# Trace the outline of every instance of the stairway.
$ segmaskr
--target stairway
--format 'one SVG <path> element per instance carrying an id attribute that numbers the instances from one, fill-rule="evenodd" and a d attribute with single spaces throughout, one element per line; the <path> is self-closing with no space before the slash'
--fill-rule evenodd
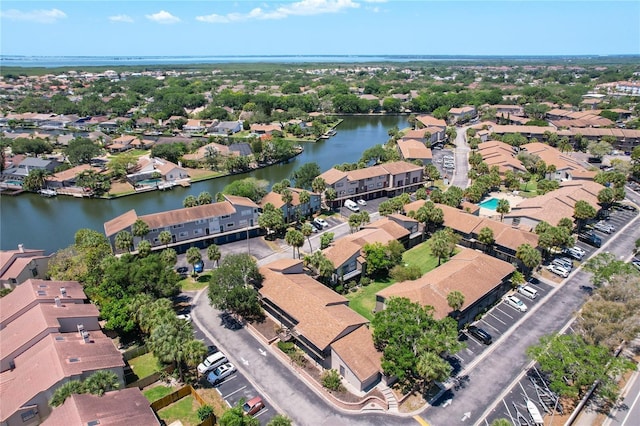
<path id="1" fill-rule="evenodd" d="M 388 411 L 393 412 L 398 412 L 398 402 L 395 396 L 389 387 L 385 386 L 380 388 L 380 389 L 384 396 L 387 402 L 388 406 Z"/>

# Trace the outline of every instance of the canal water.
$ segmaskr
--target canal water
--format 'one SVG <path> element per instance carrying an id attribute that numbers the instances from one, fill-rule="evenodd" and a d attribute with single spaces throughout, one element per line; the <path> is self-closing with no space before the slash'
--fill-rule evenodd
<path id="1" fill-rule="evenodd" d="M 47 198 L 34 194 L 24 194 L 17 196 L 1 196 L 0 201 L 0 249 L 5 250 L 16 249 L 19 243 L 30 249 L 44 249 L 48 254 L 72 244 L 77 229 L 88 228 L 104 233 L 103 223 L 133 208 L 140 215 L 180 208 L 185 197 L 207 191 L 214 195 L 232 181 L 250 176 L 266 180 L 271 184 L 289 177 L 293 171 L 305 163 L 315 161 L 323 172 L 337 164 L 357 161 L 365 149 L 377 144 L 384 143 L 389 139 L 388 130 L 396 126 L 400 129 L 408 127 L 407 116 L 347 116 L 337 128 L 337 134 L 329 139 L 303 144 L 304 152 L 287 164 L 277 165 L 247 173 L 195 183 L 189 188 L 178 187 L 168 191 L 154 191 L 110 200 L 94 199 L 81 199 L 65 196 Z"/>

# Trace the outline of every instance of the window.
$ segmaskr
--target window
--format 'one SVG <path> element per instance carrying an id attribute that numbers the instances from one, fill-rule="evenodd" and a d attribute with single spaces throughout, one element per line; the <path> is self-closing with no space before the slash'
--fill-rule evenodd
<path id="1" fill-rule="evenodd" d="M 198 225 L 206 223 L 208 221 L 205 219 L 200 219 L 196 221 L 195 224 Z"/>
<path id="2" fill-rule="evenodd" d="M 184 224 L 176 224 L 178 225 L 173 225 L 172 228 L 174 229 L 183 228 L 184 226 Z"/>
<path id="3" fill-rule="evenodd" d="M 230 215 L 225 215 L 221 216 L 221 219 L 225 219 L 230 217 Z"/>
<path id="4" fill-rule="evenodd" d="M 250 210 L 244 210 L 241 212 L 241 216 L 245 216 L 252 215 L 253 212 Z"/>
<path id="5" fill-rule="evenodd" d="M 201 228 L 193 230 L 193 234 L 194 236 L 202 234 L 202 229 Z"/>
<path id="6" fill-rule="evenodd" d="M 412 183 L 416 183 L 418 182 L 418 178 L 416 177 L 415 176 L 412 180 Z"/>
<path id="7" fill-rule="evenodd" d="M 374 179 L 373 178 L 367 178 L 366 181 L 370 181 Z"/>
<path id="8" fill-rule="evenodd" d="M 31 272 L 33 276 L 34 277 L 36 277 L 38 274 L 38 272 L 37 268 L 33 268 L 32 267 Z"/>
<path id="9" fill-rule="evenodd" d="M 380 181 L 377 185 L 378 188 L 382 187 L 383 183 L 381 182 Z"/>
<path id="10" fill-rule="evenodd" d="M 231 222 L 226 225 L 228 229 L 229 228 L 234 226 L 234 224 L 235 223 Z"/>
<path id="11" fill-rule="evenodd" d="M 181 232 L 179 234 L 179 238 L 183 238 L 188 236 L 188 232 L 186 231 Z"/>
<path id="12" fill-rule="evenodd" d="M 37 414 L 38 413 L 37 408 L 33 408 L 21 414 L 22 421 L 25 422 L 35 417 Z"/>
<path id="13" fill-rule="evenodd" d="M 247 226 L 247 222 L 248 223 L 246 219 L 244 220 L 240 220 L 239 222 L 239 226 Z"/>
<path id="14" fill-rule="evenodd" d="M 349 192 L 347 193 L 352 194 L 356 191 L 352 188 L 347 191 Z"/>
<path id="15" fill-rule="evenodd" d="M 339 183 L 338 183 L 334 186 L 338 187 L 342 187 L 343 185 L 343 183 L 341 182 Z"/>

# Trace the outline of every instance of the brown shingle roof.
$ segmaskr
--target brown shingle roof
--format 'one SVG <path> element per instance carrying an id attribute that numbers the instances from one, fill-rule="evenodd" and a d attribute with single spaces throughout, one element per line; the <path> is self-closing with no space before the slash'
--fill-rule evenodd
<path id="1" fill-rule="evenodd" d="M 106 236 L 108 237 L 117 233 L 133 225 L 133 224 L 138 218 L 137 213 L 133 209 L 109 221 L 105 222 L 104 227 Z"/>
<path id="2" fill-rule="evenodd" d="M 236 196 L 224 194 L 224 198 L 233 205 L 246 206 L 244 207 L 258 208 L 259 206 L 249 198 L 240 196 Z"/>
<path id="3" fill-rule="evenodd" d="M 515 270 L 514 266 L 508 263 L 474 250 L 463 248 L 460 252 L 445 263 L 414 281 L 407 281 L 395 284 L 380 291 L 376 295 L 387 299 L 391 297 L 405 297 L 424 306 L 430 305 L 434 307 L 434 317 L 439 319 L 447 316 L 451 311 L 446 299 L 448 294 L 453 291 L 460 291 L 465 297 L 464 304 L 461 309 L 463 310 L 480 299 L 498 285 Z"/>
<path id="4" fill-rule="evenodd" d="M 333 343 L 331 347 L 345 363 L 361 382 L 363 382 L 381 371 L 381 363 L 382 353 L 376 350 L 374 345 L 371 331 L 368 327 L 362 326 Z"/>
<path id="5" fill-rule="evenodd" d="M 302 335 L 320 350 L 325 350 L 329 345 L 350 328 L 368 323 L 366 319 L 349 308 L 347 299 L 305 274 L 281 274 L 270 269 L 268 265 L 259 270 L 265 278 L 259 291 L 261 295 L 269 300 L 297 321 L 295 328 L 298 333 Z"/>
<path id="6" fill-rule="evenodd" d="M 398 240 L 409 235 L 411 232 L 402 226 L 386 217 L 385 217 L 362 227 L 365 229 L 381 229 L 385 231 L 394 238 Z"/>
<path id="7" fill-rule="evenodd" d="M 230 215 L 236 212 L 231 202 L 226 201 L 173 210 L 141 216 L 140 219 L 147 223 L 150 229 L 156 229 L 178 224 L 189 222 L 204 218 Z"/>
<path id="8" fill-rule="evenodd" d="M 432 154 L 431 149 L 426 147 L 424 143 L 418 140 L 414 139 L 401 139 L 403 140 L 398 140 L 397 144 L 403 158 L 411 160 L 412 159 L 432 159 Z"/>
<path id="9" fill-rule="evenodd" d="M 62 406 L 55 408 L 51 414 L 41 425 L 46 426 L 66 426 L 74 424 L 79 425 L 86 425 L 93 421 L 99 421 L 100 426 L 127 426 L 131 425 L 148 426 L 154 426 L 160 424 L 147 399 L 137 387 L 133 387 L 116 391 L 108 392 L 101 396 L 89 394 L 73 394 L 66 400 Z"/>
<path id="10" fill-rule="evenodd" d="M 331 168 L 323 173 L 318 177 L 320 177 L 324 180 L 327 185 L 332 185 L 347 176 L 347 173 L 336 169 L 335 168 Z"/>

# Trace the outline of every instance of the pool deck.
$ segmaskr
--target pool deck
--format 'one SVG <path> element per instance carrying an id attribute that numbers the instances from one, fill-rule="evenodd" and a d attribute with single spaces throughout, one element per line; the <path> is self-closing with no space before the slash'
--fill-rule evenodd
<path id="1" fill-rule="evenodd" d="M 488 194 L 487 199 L 491 198 L 502 199 L 506 199 L 509 203 L 511 208 L 515 207 L 524 200 L 524 198 L 516 194 L 509 192 L 493 192 Z M 488 217 L 493 219 L 500 220 L 500 214 L 493 210 L 486 208 L 480 207 L 479 215 L 483 217 Z"/>

